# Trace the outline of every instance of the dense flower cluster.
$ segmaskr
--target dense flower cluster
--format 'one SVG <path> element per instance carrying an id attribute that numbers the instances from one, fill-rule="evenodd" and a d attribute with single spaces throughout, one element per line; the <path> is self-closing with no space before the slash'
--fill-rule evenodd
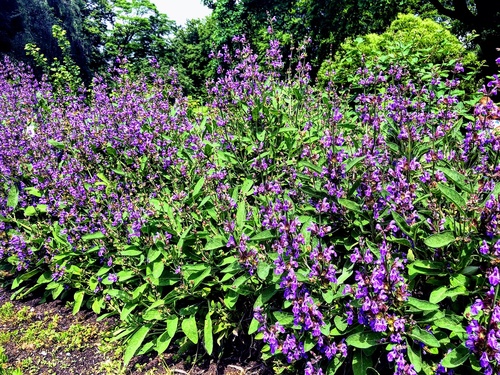
<path id="1" fill-rule="evenodd" d="M 496 374 L 500 365 L 499 240 L 500 137 L 491 119 L 499 110 L 489 101 L 468 111 L 459 100 L 462 64 L 453 62 L 446 78 L 434 70 L 413 78 L 403 65 L 385 69 L 361 66 L 350 88 L 329 86 L 322 89 L 312 87 L 303 47 L 286 77 L 278 41 L 274 41 L 261 61 L 243 36 L 233 38 L 234 53 L 227 47 L 212 56 L 220 61 L 217 80 L 208 83 L 209 102 L 205 108 L 193 110 L 182 93 L 173 70 L 168 77 L 153 76 L 133 79 L 119 61 L 110 81 L 96 77 L 91 88 L 56 95 L 45 80 L 37 81 L 28 70 L 6 61 L 0 65 L 0 192 L 0 260 L 13 264 L 19 272 L 31 271 L 55 298 L 70 288 L 76 289 L 75 304 L 88 297 L 94 311 L 113 308 L 127 324 L 136 324 L 129 334 L 154 327 L 151 347 L 161 353 L 179 331 L 195 344 L 201 331 L 207 351 L 247 323 L 265 344 L 264 352 L 310 375 L 354 367 L 359 374 L 372 365 L 385 374 L 449 373 L 469 359 L 455 356 L 465 346 L 487 374 Z M 493 96 L 499 85 L 497 76 L 482 92 Z M 365 359 L 376 352 L 378 363 L 367 364 Z"/>

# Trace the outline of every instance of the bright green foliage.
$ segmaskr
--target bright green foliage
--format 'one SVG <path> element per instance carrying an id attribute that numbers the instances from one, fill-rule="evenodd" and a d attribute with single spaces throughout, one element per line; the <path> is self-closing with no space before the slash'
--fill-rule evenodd
<path id="1" fill-rule="evenodd" d="M 405 67 L 409 72 L 417 77 L 429 74 L 447 78 L 449 71 L 453 69 L 455 63 L 460 62 L 468 72 L 475 73 L 480 64 L 476 55 L 472 52 L 466 51 L 461 42 L 443 26 L 429 19 L 422 19 L 417 16 L 409 14 L 405 15 L 401 14 L 383 34 L 369 34 L 353 39 L 347 39 L 343 44 L 332 60 L 325 61 L 322 65 L 318 77 L 321 83 L 325 84 L 331 79 L 335 82 L 341 84 L 353 83 L 354 74 L 359 67 L 364 64 L 368 67 L 372 66 L 386 68 L 397 65 Z M 469 76 L 470 83 L 465 88 L 470 92 L 474 92 L 478 88 Z M 450 65 L 444 67 L 445 62 Z M 332 76 L 331 72 L 336 72 Z"/>
<path id="2" fill-rule="evenodd" d="M 53 37 L 57 40 L 57 43 L 62 52 L 62 59 L 55 58 L 49 64 L 47 58 L 40 52 L 40 48 L 33 44 L 27 44 L 25 48 L 27 54 L 33 58 L 37 66 L 42 69 L 52 83 L 55 89 L 60 89 L 64 90 L 68 88 L 75 90 L 82 84 L 80 76 L 80 69 L 71 57 L 71 45 L 66 36 L 67 32 L 59 26 L 55 25 L 52 28 Z"/>
<path id="3" fill-rule="evenodd" d="M 132 64 L 132 68 L 137 71 L 143 71 L 143 68 L 148 65 L 149 59 L 161 60 L 169 53 L 170 43 L 169 36 L 173 33 L 175 26 L 174 21 L 170 20 L 165 14 L 159 13 L 155 5 L 150 0 L 115 0 L 114 9 L 116 16 L 112 29 L 107 32 L 105 38 L 105 48 L 108 61 L 120 57 L 124 57 Z"/>

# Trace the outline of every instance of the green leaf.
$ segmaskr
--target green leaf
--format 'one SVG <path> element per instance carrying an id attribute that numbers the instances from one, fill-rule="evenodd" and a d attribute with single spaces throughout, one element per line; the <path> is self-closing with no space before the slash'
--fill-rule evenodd
<path id="1" fill-rule="evenodd" d="M 205 180 L 202 176 L 202 178 L 200 178 L 193 189 L 192 195 L 195 199 L 197 197 L 201 190 L 203 186 Z"/>
<path id="2" fill-rule="evenodd" d="M 84 291 L 79 291 L 75 293 L 74 298 L 75 303 L 74 301 L 73 312 L 72 310 L 73 315 L 76 315 L 80 309 L 82 304 L 84 295 Z"/>
<path id="3" fill-rule="evenodd" d="M 262 241 L 272 239 L 276 238 L 275 237 L 275 236 L 270 230 L 266 230 L 264 231 L 259 233 L 250 238 L 251 241 Z"/>
<path id="4" fill-rule="evenodd" d="M 194 316 L 199 309 L 199 306 L 197 305 L 192 305 L 179 309 L 179 315 L 188 316 L 189 314 L 189 316 L 193 315 Z"/>
<path id="5" fill-rule="evenodd" d="M 159 353 L 157 354 L 162 354 L 169 346 L 173 336 L 170 336 L 168 332 L 166 331 L 165 331 L 157 338 L 156 343 L 155 350 Z"/>
<path id="6" fill-rule="evenodd" d="M 104 303 L 102 298 L 97 298 L 99 299 L 95 299 L 91 307 L 94 312 L 99 315 L 103 306 L 104 306 Z"/>
<path id="7" fill-rule="evenodd" d="M 192 274 L 188 280 L 191 280 L 191 277 L 196 276 L 192 279 L 193 285 L 192 283 L 193 287 L 197 287 L 207 276 L 211 275 L 211 267 L 207 265 L 204 270 L 200 273 Z"/>
<path id="8" fill-rule="evenodd" d="M 178 323 L 178 317 L 175 315 L 171 315 L 166 319 L 167 325 L 167 331 L 171 338 L 172 337 L 173 337 L 177 331 Z"/>
<path id="9" fill-rule="evenodd" d="M 162 253 L 160 248 L 153 247 L 149 249 L 147 253 L 147 258 L 149 262 L 152 262 L 156 260 Z"/>
<path id="10" fill-rule="evenodd" d="M 292 326 L 293 324 L 294 318 L 293 314 L 284 312 L 276 311 L 272 313 L 274 316 L 281 325 L 285 327 L 288 326 Z"/>
<path id="11" fill-rule="evenodd" d="M 50 145 L 59 149 L 64 149 L 65 147 L 64 143 L 57 141 L 53 139 L 50 139 L 46 142 Z"/>
<path id="12" fill-rule="evenodd" d="M 101 239 L 105 238 L 105 235 L 100 231 L 98 232 L 94 232 L 96 233 L 89 234 L 82 236 L 82 240 L 85 241 L 97 239 Z"/>
<path id="13" fill-rule="evenodd" d="M 195 344 L 199 343 L 198 342 L 198 330 L 197 328 L 195 316 L 191 316 L 189 317 L 184 319 L 182 322 L 181 326 L 182 330 L 188 339 Z"/>
<path id="14" fill-rule="evenodd" d="M 152 325 L 143 325 L 136 331 L 128 341 L 128 344 L 123 357 L 124 365 L 127 365 L 136 353 L 142 344 L 148 333 Z"/>
<path id="15" fill-rule="evenodd" d="M 128 303 L 124 305 L 120 314 L 120 320 L 122 321 L 126 321 L 127 318 L 130 314 L 138 305 L 138 303 Z"/>
<path id="16" fill-rule="evenodd" d="M 327 304 L 331 304 L 334 298 L 334 295 L 332 290 L 331 289 L 327 290 L 327 291 L 322 293 L 322 296 L 324 300 Z M 337 319 L 337 316 L 336 317 Z"/>
<path id="17" fill-rule="evenodd" d="M 236 217 L 236 226 L 238 230 L 241 230 L 243 227 L 245 223 L 246 219 L 246 210 L 245 203 L 244 201 L 240 201 L 238 204 L 237 212 Z"/>
<path id="18" fill-rule="evenodd" d="M 162 275 L 164 268 L 164 263 L 160 260 L 158 260 L 154 262 L 153 263 L 152 269 L 153 267 L 152 273 L 153 277 L 157 279 Z"/>
<path id="19" fill-rule="evenodd" d="M 460 345 L 449 353 L 445 355 L 445 356 L 441 362 L 441 365 L 446 368 L 453 368 L 457 367 L 461 365 L 468 359 L 470 355 L 470 351 L 464 346 Z"/>
<path id="20" fill-rule="evenodd" d="M 407 352 L 411 363 L 414 367 L 416 372 L 418 373 L 421 371 L 422 367 L 422 361 L 421 354 L 420 350 L 416 351 L 411 344 L 407 341 Z"/>
<path id="21" fill-rule="evenodd" d="M 25 190 L 28 194 L 38 197 L 41 197 L 42 195 L 42 193 L 37 189 L 33 187 L 29 187 L 25 188 Z"/>
<path id="22" fill-rule="evenodd" d="M 460 189 L 468 192 L 471 193 L 471 192 L 465 181 L 465 177 L 457 171 L 442 167 L 438 167 L 437 169 L 444 173 L 446 177 L 454 182 L 456 186 Z"/>
<path id="23" fill-rule="evenodd" d="M 460 324 L 461 317 L 457 317 L 460 319 L 452 319 L 449 317 L 445 317 L 435 320 L 434 319 L 433 325 L 440 328 L 449 330 L 452 332 L 459 333 L 463 333 L 466 331 L 465 330 L 461 323 Z"/>
<path id="24" fill-rule="evenodd" d="M 358 164 L 364 159 L 366 158 L 366 154 L 365 156 L 355 157 L 357 158 L 352 159 L 346 164 L 345 173 L 348 173 L 352 168 Z"/>
<path id="25" fill-rule="evenodd" d="M 413 326 L 413 328 L 409 336 L 415 340 L 419 341 L 426 345 L 430 347 L 436 347 L 436 348 L 441 346 L 439 342 L 435 337 L 434 335 L 426 331 L 421 329 L 417 326 Z"/>
<path id="26" fill-rule="evenodd" d="M 11 289 L 15 289 L 23 282 L 40 273 L 40 269 L 37 269 L 21 274 L 14 279 L 12 284 Z M 54 283 L 54 288 L 57 284 L 58 286 L 58 283 Z"/>
<path id="27" fill-rule="evenodd" d="M 148 286 L 148 284 L 144 283 L 135 289 L 132 294 L 132 299 L 134 300 L 138 298 L 144 294 L 144 292 Z"/>
<path id="28" fill-rule="evenodd" d="M 210 311 L 206 316 L 204 324 L 204 345 L 206 350 L 209 355 L 211 355 L 213 351 L 213 336 L 212 321 L 210 315 Z"/>
<path id="29" fill-rule="evenodd" d="M 439 262 L 423 260 L 416 260 L 408 265 L 408 272 L 411 277 L 417 274 L 421 274 L 429 276 L 430 275 L 444 275 L 448 273 L 442 270 L 447 268 L 443 262 Z"/>
<path id="30" fill-rule="evenodd" d="M 307 334 L 307 335 L 304 341 L 304 352 L 307 352 L 311 350 L 315 347 L 317 343 L 316 340 L 313 340 L 310 334 Z"/>
<path id="31" fill-rule="evenodd" d="M 438 183 L 438 188 L 441 192 L 447 199 L 449 202 L 453 203 L 462 214 L 465 214 L 464 209 L 466 205 L 466 203 L 465 199 L 461 196 L 453 189 L 442 183 Z"/>
<path id="32" fill-rule="evenodd" d="M 342 332 L 346 330 L 348 326 L 347 322 L 340 316 L 338 315 L 336 315 L 334 319 L 335 326 L 336 326 L 338 330 Z"/>
<path id="33" fill-rule="evenodd" d="M 257 139 L 262 142 L 264 141 L 266 134 L 266 130 L 262 130 L 264 131 L 257 133 Z"/>
<path id="34" fill-rule="evenodd" d="M 348 345 L 356 348 L 365 349 L 379 344 L 381 338 L 380 334 L 372 332 L 364 333 L 366 332 L 357 332 L 347 337 L 346 342 Z"/>
<path id="35" fill-rule="evenodd" d="M 36 211 L 35 207 L 31 206 L 29 206 L 24 209 L 24 216 L 26 216 L 27 217 L 36 215 L 37 211 Z"/>
<path id="36" fill-rule="evenodd" d="M 446 293 L 446 297 L 450 297 L 451 298 L 461 295 L 468 295 L 469 293 L 469 291 L 463 286 L 459 286 L 452 288 L 448 289 Z"/>
<path id="37" fill-rule="evenodd" d="M 459 272 L 463 275 L 469 276 L 474 275 L 480 270 L 480 267 L 478 266 L 467 266 L 462 270 Z"/>
<path id="38" fill-rule="evenodd" d="M 251 335 L 257 331 L 259 327 L 260 323 L 254 318 L 253 317 L 249 325 L 248 334 Z"/>
<path id="39" fill-rule="evenodd" d="M 347 357 L 342 356 L 342 357 L 335 356 L 332 361 L 331 360 L 326 370 L 326 375 L 335 375 L 339 369 L 340 369 L 344 362 L 346 358 Z"/>
<path id="40" fill-rule="evenodd" d="M 48 271 L 47 271 L 39 277 L 36 283 L 39 284 L 43 284 L 48 283 L 52 281 L 52 272 Z"/>
<path id="41" fill-rule="evenodd" d="M 275 285 L 271 285 L 263 290 L 259 295 L 256 300 L 254 304 L 254 308 L 257 307 L 261 307 L 266 303 L 276 294 L 277 290 Z"/>
<path id="42" fill-rule="evenodd" d="M 264 262 L 260 262 L 257 267 L 257 273 L 258 277 L 262 280 L 265 280 L 267 277 L 270 271 L 271 267 L 268 263 Z"/>
<path id="43" fill-rule="evenodd" d="M 429 299 L 429 302 L 434 303 L 438 303 L 444 299 L 446 298 L 446 293 L 448 289 L 448 287 L 446 286 L 440 286 L 431 292 Z"/>
<path id="44" fill-rule="evenodd" d="M 162 315 L 160 311 L 156 309 L 150 309 L 152 310 L 147 310 L 142 316 L 143 319 L 147 321 L 156 320 L 160 320 L 162 319 Z"/>
<path id="45" fill-rule="evenodd" d="M 118 271 L 117 277 L 118 275 L 118 279 L 122 282 L 130 279 L 137 275 L 135 275 L 134 271 L 128 270 L 123 270 L 119 272 Z"/>
<path id="46" fill-rule="evenodd" d="M 311 163 L 311 162 L 304 160 L 299 162 L 299 167 L 305 167 L 309 169 L 310 170 L 314 171 L 319 174 L 322 173 L 322 168 L 319 166 Z"/>
<path id="47" fill-rule="evenodd" d="M 432 311 L 437 310 L 439 309 L 439 305 L 430 302 L 417 299 L 413 297 L 409 297 L 407 301 L 407 304 L 418 309 L 422 311 Z"/>
<path id="48" fill-rule="evenodd" d="M 18 205 L 19 197 L 19 193 L 18 189 L 16 185 L 13 185 L 9 190 L 7 198 L 7 206 L 13 208 L 14 208 Z"/>
<path id="49" fill-rule="evenodd" d="M 208 250 L 207 251 L 218 249 L 226 246 L 227 241 L 223 241 L 225 240 L 221 237 L 215 237 L 208 241 L 204 248 L 204 250 Z"/>
<path id="50" fill-rule="evenodd" d="M 424 242 L 428 247 L 435 248 L 439 248 L 444 247 L 454 242 L 455 242 L 455 237 L 453 233 L 451 232 L 444 232 L 436 234 L 435 234 L 428 237 L 424 240 Z"/>
<path id="51" fill-rule="evenodd" d="M 143 251 L 138 249 L 130 249 L 126 250 L 120 251 L 120 255 L 123 256 L 130 257 L 134 257 L 139 256 L 143 254 Z"/>
<path id="52" fill-rule="evenodd" d="M 411 230 L 405 219 L 398 213 L 396 211 L 392 211 L 391 214 L 394 220 L 397 224 L 398 228 L 402 230 L 406 235 L 411 236 Z"/>
<path id="53" fill-rule="evenodd" d="M 372 366 L 372 362 L 371 357 L 364 354 L 362 350 L 356 350 L 354 352 L 352 364 L 353 374 L 356 375 L 366 375 L 367 373 L 367 369 Z"/>
<path id="54" fill-rule="evenodd" d="M 247 179 L 245 180 L 244 180 L 243 184 L 242 184 L 240 192 L 245 195 L 249 195 L 251 187 L 253 186 L 253 182 L 251 179 Z"/>
<path id="55" fill-rule="evenodd" d="M 341 198 L 339 198 L 338 201 L 339 204 L 351 211 L 358 213 L 362 213 L 362 211 L 358 203 L 355 202 L 347 199 Z"/>

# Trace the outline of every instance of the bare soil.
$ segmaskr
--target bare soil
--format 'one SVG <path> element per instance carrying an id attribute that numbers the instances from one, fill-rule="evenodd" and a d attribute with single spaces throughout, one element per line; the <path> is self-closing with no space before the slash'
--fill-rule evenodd
<path id="1" fill-rule="evenodd" d="M 91 311 L 81 311 L 76 315 L 59 300 L 40 304 L 40 296 L 32 296 L 23 300 L 10 301 L 11 293 L 0 287 L 0 310 L 5 303 L 12 303 L 14 318 L 0 320 L 0 337 L 9 338 L 0 344 L 0 350 L 3 346 L 3 363 L 0 363 L 0 374 L 15 374 L 14 369 L 19 368 L 22 374 L 39 375 L 53 374 L 58 375 L 118 375 L 138 374 L 151 375 L 155 374 L 224 375 L 272 375 L 272 370 L 262 362 L 258 360 L 257 353 L 240 352 L 233 350 L 230 357 L 217 360 L 208 358 L 199 363 L 193 364 L 193 353 L 187 353 L 180 358 L 174 350 L 155 356 L 146 355 L 135 357 L 127 367 L 123 368 L 120 355 L 123 351 L 115 344 L 107 343 L 113 329 L 119 322 L 115 319 L 110 318 L 97 322 L 97 316 Z M 75 336 L 77 344 L 68 348 L 67 337 L 65 343 L 57 336 L 66 331 Z M 29 332 L 34 339 L 22 339 Z"/>

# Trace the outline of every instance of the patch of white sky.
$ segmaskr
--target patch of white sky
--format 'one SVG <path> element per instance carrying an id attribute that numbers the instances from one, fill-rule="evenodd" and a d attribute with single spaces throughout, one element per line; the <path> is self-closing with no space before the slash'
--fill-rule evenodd
<path id="1" fill-rule="evenodd" d="M 210 9 L 202 4 L 201 0 L 151 0 L 156 6 L 159 12 L 166 14 L 168 18 L 174 21 L 181 26 L 185 25 L 188 19 L 196 19 L 203 18 L 211 14 L 211 9 Z"/>

